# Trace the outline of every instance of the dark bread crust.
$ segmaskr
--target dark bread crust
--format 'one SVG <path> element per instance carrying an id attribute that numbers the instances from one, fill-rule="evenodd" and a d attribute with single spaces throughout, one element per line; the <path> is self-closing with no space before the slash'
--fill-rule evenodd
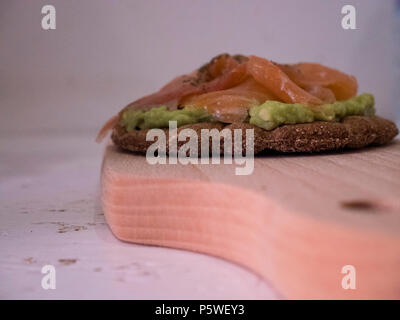
<path id="1" fill-rule="evenodd" d="M 200 156 L 200 151 L 201 137 L 200 133 L 201 129 L 216 129 L 220 130 L 227 128 L 232 130 L 237 129 L 242 129 L 242 154 L 246 153 L 246 129 L 254 129 L 254 155 L 264 150 L 273 150 L 283 152 L 304 152 L 308 153 L 349 148 L 361 148 L 370 145 L 381 145 L 390 142 L 399 132 L 396 126 L 393 122 L 377 116 L 370 117 L 364 116 L 350 116 L 345 118 L 340 122 L 317 122 L 282 126 L 270 131 L 268 131 L 248 123 L 235 123 L 226 125 L 221 123 L 200 123 L 178 127 L 178 133 L 182 130 L 188 128 L 193 129 L 198 134 L 198 153 Z M 149 130 L 140 130 L 128 132 L 118 124 L 113 130 L 111 138 L 115 144 L 126 150 L 143 153 L 146 153 L 147 148 L 155 142 L 153 141 L 146 141 L 146 135 Z M 222 155 L 224 151 L 224 139 L 220 139 L 220 151 Z M 178 143 L 178 149 L 187 142 L 185 140 Z M 166 135 L 168 143 L 168 129 L 163 129 Z M 210 150 L 212 144 L 210 139 Z M 167 152 L 169 147 L 167 143 Z"/>

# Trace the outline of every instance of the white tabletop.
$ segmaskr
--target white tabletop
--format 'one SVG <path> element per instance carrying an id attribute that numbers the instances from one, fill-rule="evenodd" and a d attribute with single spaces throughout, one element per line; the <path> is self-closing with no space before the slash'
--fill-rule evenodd
<path id="1" fill-rule="evenodd" d="M 99 199 L 99 174 L 104 145 L 96 145 L 88 134 L 76 135 L 36 134 L 8 137 L 4 135 L 0 137 L 0 298 L 47 299 L 83 299 L 97 298 L 122 299 L 271 299 L 279 297 L 264 280 L 244 268 L 226 261 L 200 254 L 172 249 L 131 244 L 119 241 L 112 234 L 105 221 Z M 41 285 L 42 277 L 41 269 L 46 264 L 54 265 L 56 272 L 56 290 L 44 290 Z"/>

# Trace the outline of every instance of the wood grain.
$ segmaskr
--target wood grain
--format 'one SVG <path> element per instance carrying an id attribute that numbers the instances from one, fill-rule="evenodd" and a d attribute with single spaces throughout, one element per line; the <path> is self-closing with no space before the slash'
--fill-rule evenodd
<path id="1" fill-rule="evenodd" d="M 256 158 L 254 172 L 249 176 L 236 176 L 234 165 L 149 165 L 144 156 L 123 152 L 113 146 L 108 146 L 105 153 L 102 170 L 102 202 L 107 222 L 117 238 L 130 242 L 179 248 L 210 254 L 241 264 L 260 275 L 277 288 L 285 298 L 318 299 L 334 298 L 355 299 L 377 298 L 400 299 L 400 142 L 396 141 L 390 145 L 335 154 L 329 153 L 317 155 L 293 155 L 269 154 Z M 344 276 L 341 272 L 344 265 L 353 265 L 356 270 L 356 289 L 343 289 L 341 283 Z"/>

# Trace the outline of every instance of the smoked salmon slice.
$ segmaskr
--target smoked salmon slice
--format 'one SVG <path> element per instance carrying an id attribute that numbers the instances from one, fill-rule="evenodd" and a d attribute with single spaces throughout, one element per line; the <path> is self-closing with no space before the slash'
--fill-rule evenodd
<path id="1" fill-rule="evenodd" d="M 256 82 L 252 77 L 248 77 L 245 81 L 234 87 L 229 89 L 211 92 L 199 95 L 192 96 L 186 99 L 182 103 L 183 106 L 192 106 L 204 108 L 218 120 L 222 122 L 230 123 L 237 122 L 243 122 L 248 116 L 248 110 L 253 106 L 258 105 L 268 100 L 276 100 L 276 97 L 264 87 Z"/>
<path id="2" fill-rule="evenodd" d="M 303 63 L 292 65 L 284 65 L 276 64 L 266 59 L 251 55 L 246 64 L 248 76 L 244 82 L 230 89 L 207 93 L 184 100 L 183 105 L 192 105 L 204 108 L 218 120 L 224 122 L 241 122 L 246 119 L 248 110 L 253 106 L 269 100 L 276 100 L 288 103 L 303 103 L 315 108 L 324 103 L 332 103 L 338 100 L 345 100 L 357 95 L 357 82 L 355 78 L 339 71 L 319 64 Z"/>
<path id="3" fill-rule="evenodd" d="M 119 117 L 120 116 L 116 115 L 112 117 L 103 125 L 103 126 L 98 133 L 96 138 L 96 142 L 101 142 L 106 136 L 111 129 L 118 123 Z"/>
<path id="4" fill-rule="evenodd" d="M 279 68 L 295 83 L 302 88 L 313 88 L 317 90 L 324 91 L 316 88 L 323 88 L 331 90 L 337 100 L 346 100 L 356 95 L 358 88 L 356 77 L 343 73 L 338 70 L 315 63 L 299 63 L 297 64 L 278 64 Z"/>
<path id="5" fill-rule="evenodd" d="M 150 109 L 156 106 L 165 105 L 171 109 L 176 108 L 181 99 L 189 95 L 198 94 L 214 91 L 221 90 L 232 87 L 242 82 L 246 74 L 246 67 L 237 59 L 231 56 L 224 54 L 215 58 L 208 64 L 190 74 L 177 77 L 157 92 L 139 99 L 130 104 L 125 108 L 146 109 Z"/>
<path id="6" fill-rule="evenodd" d="M 250 56 L 247 66 L 248 73 L 253 76 L 255 80 L 268 89 L 280 100 L 286 103 L 301 103 L 311 105 L 318 105 L 322 104 L 322 100 L 314 96 L 298 86 L 295 82 L 293 82 L 287 74 L 283 71 L 277 65 L 266 59 L 254 56 Z"/>

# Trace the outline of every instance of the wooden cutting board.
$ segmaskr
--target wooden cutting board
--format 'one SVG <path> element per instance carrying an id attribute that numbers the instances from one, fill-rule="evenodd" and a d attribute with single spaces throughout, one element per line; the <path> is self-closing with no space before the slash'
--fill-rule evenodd
<path id="1" fill-rule="evenodd" d="M 400 140 L 387 146 L 340 153 L 328 153 L 317 155 L 292 155 L 272 154 L 255 158 L 254 173 L 248 176 L 235 175 L 236 164 L 202 165 L 161 164 L 149 165 L 144 156 L 124 152 L 111 145 L 106 148 L 102 169 L 102 203 L 107 221 L 114 235 L 121 240 L 137 243 L 172 247 L 200 252 L 223 258 L 242 265 L 263 277 L 286 298 L 315 299 L 400 298 Z M 355 289 L 344 289 L 341 283 L 355 285 Z"/>

